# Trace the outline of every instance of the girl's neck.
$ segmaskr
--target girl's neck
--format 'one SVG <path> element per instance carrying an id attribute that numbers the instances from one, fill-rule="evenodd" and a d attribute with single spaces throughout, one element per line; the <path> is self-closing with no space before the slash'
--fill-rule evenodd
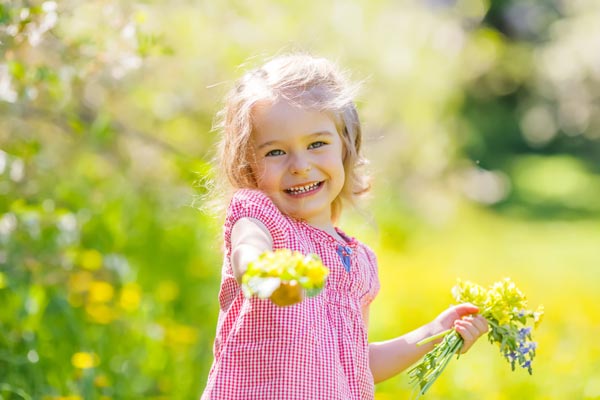
<path id="1" fill-rule="evenodd" d="M 343 242 L 347 241 L 337 232 L 337 231 L 333 225 L 331 225 L 331 227 L 327 229 L 321 229 L 336 239 Z"/>

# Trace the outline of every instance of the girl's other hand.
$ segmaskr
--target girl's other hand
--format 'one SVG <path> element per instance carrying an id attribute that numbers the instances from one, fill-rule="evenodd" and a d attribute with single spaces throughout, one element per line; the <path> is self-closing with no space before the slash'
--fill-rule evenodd
<path id="1" fill-rule="evenodd" d="M 460 353 L 464 353 L 468 351 L 472 345 L 476 342 L 478 338 L 487 333 L 489 329 L 487 320 L 482 316 L 478 314 L 479 308 L 469 303 L 464 303 L 450 308 L 441 313 L 435 320 L 441 327 L 442 330 L 454 328 L 460 335 L 464 341 L 463 347 L 461 348 Z"/>

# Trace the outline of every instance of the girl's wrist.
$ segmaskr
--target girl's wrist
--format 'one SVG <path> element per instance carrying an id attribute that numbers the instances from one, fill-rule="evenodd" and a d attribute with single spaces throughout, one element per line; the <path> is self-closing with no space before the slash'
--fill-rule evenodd
<path id="1" fill-rule="evenodd" d="M 450 328 L 437 333 L 425 338 L 418 342 L 417 341 L 417 346 L 422 346 L 427 344 L 430 343 L 436 344 L 442 341 L 445 336 L 449 333 L 453 331 L 453 328 Z"/>

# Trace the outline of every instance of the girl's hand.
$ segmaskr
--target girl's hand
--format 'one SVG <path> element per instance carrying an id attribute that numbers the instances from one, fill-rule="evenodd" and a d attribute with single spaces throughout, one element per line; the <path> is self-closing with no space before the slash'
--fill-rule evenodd
<path id="1" fill-rule="evenodd" d="M 460 335 L 464 341 L 463 347 L 461 348 L 460 353 L 466 353 L 480 336 L 484 335 L 489 330 L 487 320 L 482 316 L 478 314 L 479 308 L 469 303 L 464 303 L 450 308 L 442 313 L 434 320 L 441 326 L 442 330 L 454 328 Z"/>

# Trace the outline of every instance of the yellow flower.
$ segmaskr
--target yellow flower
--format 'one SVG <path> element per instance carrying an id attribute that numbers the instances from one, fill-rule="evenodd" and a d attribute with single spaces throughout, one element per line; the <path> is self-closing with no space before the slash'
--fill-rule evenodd
<path id="1" fill-rule="evenodd" d="M 297 251 L 292 251 L 288 249 L 280 249 L 275 251 L 262 253 L 258 258 L 249 264 L 246 272 L 242 278 L 242 289 L 246 297 L 270 298 L 275 304 L 282 305 L 294 304 L 302 299 L 305 295 L 309 297 L 317 295 L 322 288 L 329 271 L 322 263 L 319 257 L 315 254 L 305 255 Z M 294 300 L 288 302 L 288 298 Z"/>
<path id="2" fill-rule="evenodd" d="M 130 283 L 125 285 L 121 290 L 119 301 L 120 306 L 127 311 L 134 311 L 138 308 L 141 301 L 141 291 L 138 285 L 134 283 Z"/>
<path id="3" fill-rule="evenodd" d="M 114 292 L 114 288 L 109 283 L 102 281 L 94 281 L 90 284 L 89 291 L 89 301 L 95 303 L 105 303 L 109 301 L 113 298 Z"/>
<path id="4" fill-rule="evenodd" d="M 167 338 L 170 343 L 176 345 L 192 345 L 197 342 L 198 332 L 196 328 L 184 325 L 178 324 L 173 324 L 167 328 Z"/>
<path id="5" fill-rule="evenodd" d="M 94 249 L 90 249 L 82 252 L 79 257 L 79 262 L 82 268 L 89 270 L 96 270 L 100 269 L 103 263 L 103 258 L 101 253 Z"/>
<path id="6" fill-rule="evenodd" d="M 329 272 L 329 270 L 325 267 L 323 265 L 318 258 L 308 256 L 305 260 L 305 274 L 308 279 L 308 282 L 314 287 L 321 287 L 323 284 Z"/>
<path id="7" fill-rule="evenodd" d="M 74 367 L 81 369 L 87 369 L 92 368 L 98 365 L 100 360 L 96 354 L 92 352 L 76 352 L 71 358 L 71 362 Z"/>
<path id="8" fill-rule="evenodd" d="M 116 312 L 105 304 L 92 303 L 86 305 L 85 309 L 88 315 L 91 317 L 94 322 L 101 324 L 109 324 L 117 317 Z"/>
<path id="9" fill-rule="evenodd" d="M 82 292 L 87 292 L 93 280 L 93 274 L 87 271 L 78 271 L 73 273 L 69 276 L 69 280 L 68 285 L 71 292 L 81 293 Z"/>

